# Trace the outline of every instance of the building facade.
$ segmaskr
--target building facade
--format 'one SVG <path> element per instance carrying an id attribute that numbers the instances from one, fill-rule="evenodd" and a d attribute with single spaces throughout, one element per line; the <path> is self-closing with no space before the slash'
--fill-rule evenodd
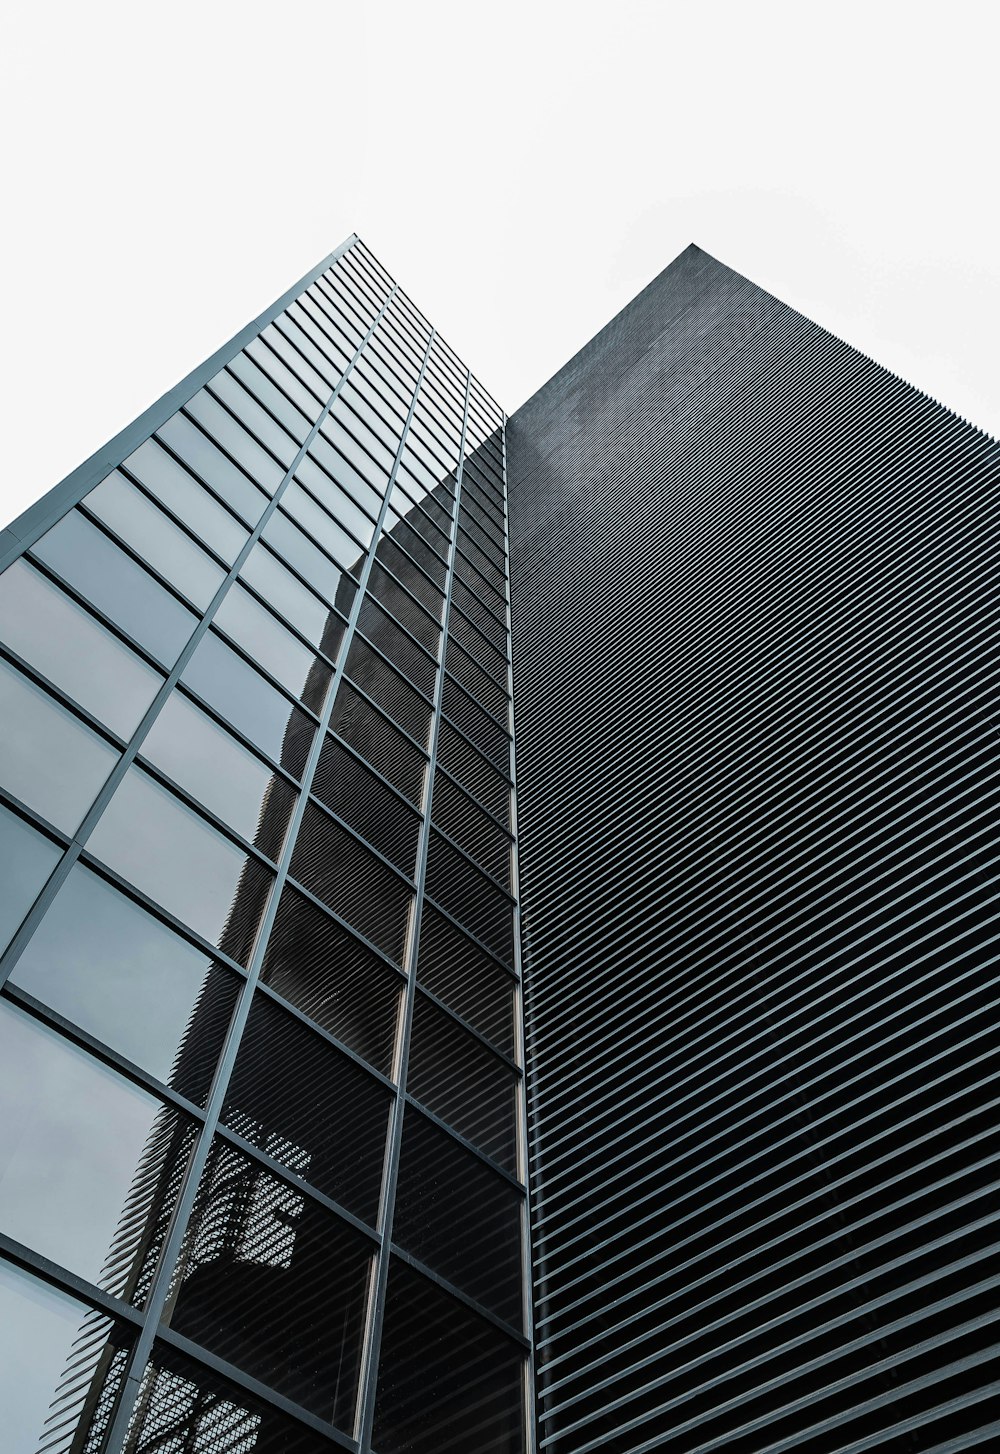
<path id="1" fill-rule="evenodd" d="M 7 1443 L 16 1454 L 311 1454 L 334 1446 L 367 1454 L 821 1450 L 944 1451 L 986 1445 L 1000 1432 L 997 1338 L 995 799 L 990 518 L 998 445 L 694 247 L 686 251 L 510 420 L 363 244 L 355 237 L 0 537 L 0 674 L 5 724 L 0 786 L 0 1326 Z"/>

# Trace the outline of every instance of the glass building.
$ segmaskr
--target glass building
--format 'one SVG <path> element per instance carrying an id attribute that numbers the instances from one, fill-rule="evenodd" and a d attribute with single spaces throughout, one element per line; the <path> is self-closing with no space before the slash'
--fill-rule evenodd
<path id="1" fill-rule="evenodd" d="M 696 248 L 688 249 L 510 419 L 355 236 L 226 347 L 0 535 L 0 836 L 0 1402 L 10 1454 L 535 1454 L 877 1450 L 889 1454 L 985 1447 L 1000 1433 L 997 1270 L 996 730 L 989 645 L 997 576 L 987 531 L 999 446 Z"/>

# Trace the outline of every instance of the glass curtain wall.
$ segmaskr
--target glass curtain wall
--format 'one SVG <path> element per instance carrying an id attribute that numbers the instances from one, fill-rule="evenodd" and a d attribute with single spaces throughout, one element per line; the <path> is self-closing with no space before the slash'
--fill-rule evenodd
<path id="1" fill-rule="evenodd" d="M 5 727 L 0 770 L 0 942 L 0 1367 L 8 1446 L 16 1454 L 280 1451 L 522 1451 L 526 1440 L 525 1198 L 510 697 L 504 415 L 362 244 L 353 240 L 110 472 L 87 482 L 0 573 L 0 693 Z"/>

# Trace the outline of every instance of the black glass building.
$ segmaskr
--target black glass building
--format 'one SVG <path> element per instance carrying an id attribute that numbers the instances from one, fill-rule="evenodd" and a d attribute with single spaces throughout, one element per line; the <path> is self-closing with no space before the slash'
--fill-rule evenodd
<path id="1" fill-rule="evenodd" d="M 994 1323 L 998 1306 L 993 878 L 996 776 L 990 518 L 998 445 L 703 253 L 689 248 L 511 420 L 356 237 L 0 536 L 0 839 L 0 1332 L 7 1446 L 17 1454 L 305 1454 L 338 1447 L 365 1454 L 956 1449 L 989 1444 L 1000 1430 Z"/>

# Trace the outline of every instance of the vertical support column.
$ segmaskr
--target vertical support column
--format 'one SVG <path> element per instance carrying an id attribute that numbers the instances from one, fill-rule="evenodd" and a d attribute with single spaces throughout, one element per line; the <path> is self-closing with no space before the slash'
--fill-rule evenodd
<path id="1" fill-rule="evenodd" d="M 358 584 L 336 665 L 312 743 L 272 889 L 214 1081 L 203 1125 L 193 1152 L 147 1304 L 145 1322 L 134 1345 L 123 1389 L 106 1444 L 105 1454 L 121 1454 L 131 1421 L 132 1409 L 167 1301 L 177 1259 L 182 1249 L 201 1177 L 206 1167 L 213 1135 L 220 1119 L 228 1085 L 260 972 L 283 886 L 288 876 L 292 855 L 365 595 L 416 405 L 436 333 L 431 331 Z M 355 365 L 398 290 L 394 287 L 353 358 L 350 367 Z M 331 408 L 346 378 L 346 371 L 319 422 Z"/>
<path id="2" fill-rule="evenodd" d="M 522 1277 L 524 1330 L 530 1343 L 525 1364 L 524 1401 L 526 1454 L 534 1454 L 537 1446 L 537 1418 L 535 1396 L 535 1353 L 533 1327 L 533 1270 L 531 1236 L 529 1158 L 527 1118 L 527 1075 L 524 1008 L 523 962 L 521 948 L 520 894 L 519 881 L 516 758 L 513 685 L 511 593 L 507 475 L 506 430 L 507 416 L 503 416 L 502 453 L 504 500 L 505 583 L 508 657 L 507 675 L 510 737 L 509 775 L 511 780 L 512 888 L 514 899 L 514 965 L 517 975 L 515 998 L 515 1053 L 522 1072 L 517 1088 L 519 1133 L 518 1162 L 524 1189 L 522 1208 Z"/>
<path id="3" fill-rule="evenodd" d="M 433 792 L 444 685 L 444 666 L 453 587 L 458 521 L 467 433 L 471 372 L 467 376 L 445 595 L 424 802 L 424 814 L 418 849 L 416 879 L 417 891 L 413 902 L 405 966 L 407 978 L 396 1046 L 397 1094 L 387 1149 L 379 1227 L 381 1242 L 370 1305 L 361 1380 L 362 1395 L 357 1429 L 361 1450 L 370 1450 L 378 1372 L 401 1145 L 409 1048 L 415 996 L 420 927 L 425 894 L 426 870 L 430 839 Z"/>

